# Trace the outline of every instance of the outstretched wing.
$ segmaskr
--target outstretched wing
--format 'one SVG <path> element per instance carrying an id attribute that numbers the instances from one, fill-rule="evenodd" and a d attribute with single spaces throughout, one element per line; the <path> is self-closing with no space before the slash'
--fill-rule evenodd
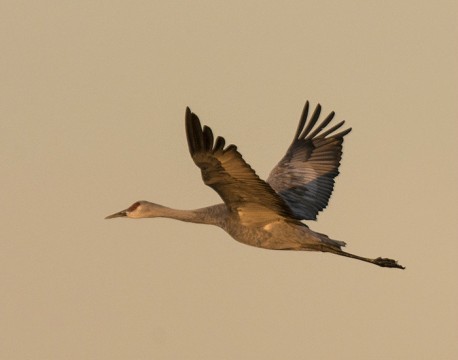
<path id="1" fill-rule="evenodd" d="M 259 178 L 254 171 L 243 159 L 235 145 L 225 146 L 225 141 L 223 137 L 219 137 L 215 140 L 211 129 L 206 126 L 202 127 L 198 117 L 187 108 L 186 113 L 186 135 L 191 156 L 195 163 L 201 170 L 203 180 L 205 184 L 213 188 L 220 196 L 230 211 L 238 214 L 242 223 L 246 225 L 261 224 L 285 217 L 292 217 L 290 210 L 279 195 L 264 181 Z"/>
<path id="2" fill-rule="evenodd" d="M 333 118 L 335 113 L 331 112 L 320 124 L 316 126 L 321 110 L 321 105 L 317 105 L 309 121 L 307 122 L 309 107 L 309 102 L 307 101 L 304 108 L 294 139 L 286 154 L 271 172 L 267 181 L 271 186 L 285 201 L 297 219 L 315 220 L 319 211 L 323 210 L 327 205 L 334 186 L 334 179 L 339 173 L 338 169 L 342 155 L 343 137 L 350 132 L 351 128 L 335 133 L 344 124 L 344 120 L 329 128 L 325 129 Z"/>

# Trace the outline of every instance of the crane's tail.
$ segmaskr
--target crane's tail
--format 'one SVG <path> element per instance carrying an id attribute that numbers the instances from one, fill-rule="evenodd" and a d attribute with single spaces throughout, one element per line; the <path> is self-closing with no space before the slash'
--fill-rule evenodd
<path id="1" fill-rule="evenodd" d="M 330 239 L 327 235 L 315 232 L 316 236 L 317 234 L 319 238 L 322 243 L 331 246 L 332 248 L 336 248 L 337 250 L 341 250 L 342 247 L 346 246 L 346 243 L 343 241 L 336 240 L 332 239 Z"/>

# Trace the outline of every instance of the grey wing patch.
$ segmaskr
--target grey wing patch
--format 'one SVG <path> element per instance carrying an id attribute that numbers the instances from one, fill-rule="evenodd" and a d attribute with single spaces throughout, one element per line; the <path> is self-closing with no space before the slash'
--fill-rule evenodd
<path id="1" fill-rule="evenodd" d="M 321 106 L 318 104 L 308 122 L 309 103 L 307 100 L 293 141 L 285 155 L 271 172 L 267 181 L 288 205 L 297 219 L 315 220 L 319 211 L 323 210 L 327 205 L 333 190 L 335 177 L 339 174 L 338 170 L 342 154 L 343 137 L 350 132 L 351 128 L 335 133 L 344 124 L 344 120 L 327 129 L 328 124 L 333 120 L 335 113 L 331 112 L 321 123 L 317 124 L 321 111 Z"/>

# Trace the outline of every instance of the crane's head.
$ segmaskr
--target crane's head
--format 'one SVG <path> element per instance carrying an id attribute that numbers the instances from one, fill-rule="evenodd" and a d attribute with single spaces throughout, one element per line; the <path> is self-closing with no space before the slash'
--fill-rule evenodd
<path id="1" fill-rule="evenodd" d="M 153 217 L 155 216 L 154 211 L 156 207 L 160 207 L 162 206 L 145 201 L 137 201 L 128 208 L 114 214 L 105 217 L 105 219 L 110 219 L 119 217 L 138 218 Z"/>

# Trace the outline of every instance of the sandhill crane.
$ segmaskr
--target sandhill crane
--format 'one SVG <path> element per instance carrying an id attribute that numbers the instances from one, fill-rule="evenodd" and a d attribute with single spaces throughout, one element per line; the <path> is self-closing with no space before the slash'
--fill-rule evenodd
<path id="1" fill-rule="evenodd" d="M 145 201 L 137 201 L 128 208 L 105 218 L 109 219 L 118 217 L 137 218 L 167 217 L 187 222 L 216 225 L 222 228 L 236 240 L 242 243 L 266 249 L 316 251 L 327 252 L 364 261 L 383 267 L 404 269 L 397 261 L 386 258 L 367 258 L 342 251 L 345 242 L 331 239 L 327 236 L 313 231 L 300 220 L 316 220 L 317 213 L 327 206 L 334 184 L 334 178 L 339 174 L 338 169 L 341 159 L 344 136 L 350 132 L 351 128 L 335 133 L 343 125 L 344 120 L 326 129 L 336 113 L 332 112 L 316 127 L 322 107 L 318 104 L 308 122 L 309 102 L 306 101 L 295 136 L 285 155 L 274 168 L 265 182 L 259 178 L 251 167 L 244 160 L 235 145 L 225 146 L 225 138 L 218 136 L 215 140 L 212 130 L 206 126 L 202 127 L 199 118 L 187 107 L 185 117 L 187 141 L 192 159 L 200 169 L 203 181 L 220 195 L 224 203 L 194 210 L 178 210 Z"/>

